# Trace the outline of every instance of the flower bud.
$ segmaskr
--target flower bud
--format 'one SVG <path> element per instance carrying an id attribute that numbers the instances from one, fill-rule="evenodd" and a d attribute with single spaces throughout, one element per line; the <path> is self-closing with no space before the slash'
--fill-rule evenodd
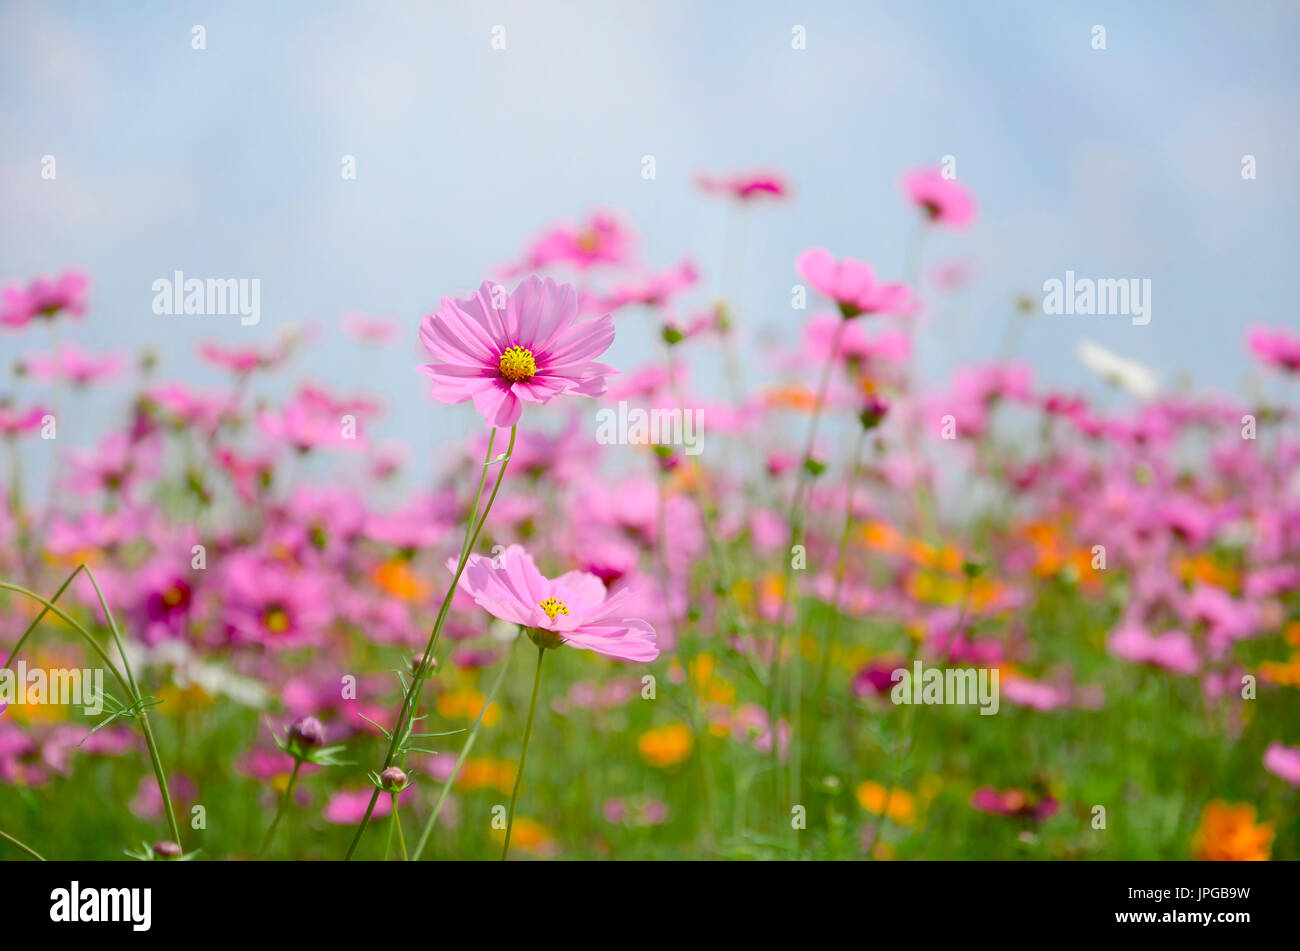
<path id="1" fill-rule="evenodd" d="M 407 777 L 404 771 L 395 766 L 390 766 L 383 771 L 380 775 L 380 779 L 383 789 L 391 792 L 398 791 L 405 787 L 407 783 Z"/>
<path id="2" fill-rule="evenodd" d="M 877 394 L 871 393 L 865 399 L 859 414 L 859 419 L 864 428 L 868 430 L 877 427 L 890 410 L 890 404 L 885 398 Z"/>
<path id="3" fill-rule="evenodd" d="M 413 655 L 409 662 L 412 674 L 418 672 L 424 660 L 423 655 Z M 429 662 L 428 673 L 436 671 L 438 667 L 438 661 L 436 657 L 432 657 Z"/>
<path id="4" fill-rule="evenodd" d="M 311 750 L 323 746 L 325 740 L 324 727 L 316 717 L 307 716 L 296 721 L 288 728 L 288 744 L 291 755 L 302 759 Z"/>
<path id="5" fill-rule="evenodd" d="M 177 843 L 170 841 L 160 841 L 153 846 L 153 852 L 156 859 L 165 860 L 175 860 L 180 858 L 182 854 L 182 850 Z"/>

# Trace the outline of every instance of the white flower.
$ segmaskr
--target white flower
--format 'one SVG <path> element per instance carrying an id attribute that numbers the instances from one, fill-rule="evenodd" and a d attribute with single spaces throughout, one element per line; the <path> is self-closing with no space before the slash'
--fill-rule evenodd
<path id="1" fill-rule="evenodd" d="M 1124 358 L 1089 340 L 1084 339 L 1078 342 L 1077 353 L 1082 363 L 1109 383 L 1120 387 L 1142 399 L 1150 399 L 1158 390 L 1155 374 L 1143 364 Z"/>

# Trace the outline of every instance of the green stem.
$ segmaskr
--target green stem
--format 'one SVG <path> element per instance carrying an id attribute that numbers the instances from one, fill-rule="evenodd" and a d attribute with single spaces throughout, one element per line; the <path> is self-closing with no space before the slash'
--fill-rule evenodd
<path id="1" fill-rule="evenodd" d="M 0 838 L 8 842 L 17 848 L 39 861 L 46 861 L 43 857 L 33 849 L 23 843 L 17 839 L 0 830 Z"/>
<path id="2" fill-rule="evenodd" d="M 803 502 L 811 473 L 809 466 L 833 368 L 838 356 L 848 319 L 841 319 L 832 342 L 831 349 L 822 372 L 804 451 L 800 460 L 800 470 L 789 514 L 791 532 L 783 577 L 782 600 L 768 676 L 768 707 L 769 727 L 772 739 L 770 758 L 778 804 L 781 807 L 781 774 L 779 758 L 778 721 L 780 710 L 780 677 L 782 656 L 790 606 L 794 600 L 793 547 L 801 543 L 804 526 Z M 799 659 L 796 652 L 795 663 Z"/>
<path id="3" fill-rule="evenodd" d="M 165 774 L 142 697 L 130 668 L 129 661 L 113 616 L 91 570 L 82 562 L 59 591 L 60 595 L 78 571 L 84 571 L 94 587 L 101 606 L 109 623 L 113 638 L 122 660 L 126 676 L 119 672 L 106 653 L 86 628 L 49 601 L 21 586 L 0 581 L 0 590 L 10 590 L 30 598 L 42 604 L 47 612 L 51 612 L 74 628 L 83 638 L 127 692 L 133 705 L 138 706 L 141 726 L 164 804 L 173 840 L 180 846 L 181 839 L 166 781 Z M 44 617 L 44 610 L 35 623 Z"/>
<path id="4" fill-rule="evenodd" d="M 509 807 L 504 845 L 501 860 L 505 861 L 508 854 L 517 800 L 523 776 L 529 742 L 531 734 L 545 648 L 539 647 L 538 658 L 528 715 L 526 723 L 519 765 Z"/>
<path id="5" fill-rule="evenodd" d="M 133 674 L 121 636 L 112 613 L 90 568 L 83 565 L 86 574 L 93 586 L 102 609 L 108 621 L 114 642 L 122 659 L 123 666 L 135 703 L 140 704 L 139 713 L 142 728 L 164 804 L 174 843 L 181 846 L 181 837 L 167 783 L 166 777 L 146 709 L 143 705 L 143 698 Z"/>
<path id="6" fill-rule="evenodd" d="M 847 564 L 847 549 L 853 523 L 853 506 L 856 483 L 860 472 L 862 451 L 868 431 L 865 426 L 861 430 L 854 449 L 851 473 L 846 492 L 845 516 L 838 547 L 838 555 L 831 603 L 834 613 L 823 645 L 814 709 L 818 716 L 814 745 L 819 746 L 822 719 L 821 710 L 828 681 L 831 655 L 835 647 L 842 614 L 840 601 Z"/>
<path id="7" fill-rule="evenodd" d="M 31 623 L 15 645 L 4 664 L 4 668 L 9 668 L 28 638 L 35 630 L 50 611 L 50 606 L 43 606 L 41 611 Z M 50 600 L 51 605 L 59 599 L 77 575 L 82 571 L 83 565 L 79 565 L 62 584 Z"/>
<path id="8" fill-rule="evenodd" d="M 21 594 L 45 606 L 47 610 L 68 624 L 78 633 L 92 650 L 104 663 L 124 690 L 130 691 L 130 685 L 118 670 L 107 654 L 86 628 L 53 604 L 25 587 L 6 582 L 0 582 L 0 590 L 6 590 Z"/>
<path id="9" fill-rule="evenodd" d="M 412 857 L 413 861 L 418 860 L 424 851 L 444 802 L 468 755 L 472 749 L 487 710 L 492 705 L 505 677 L 518 636 L 511 643 L 495 680 L 449 776 L 444 783 L 431 814 L 426 822 Z"/>
<path id="10" fill-rule="evenodd" d="M 259 858 L 268 848 L 289 801 L 303 761 L 295 757 L 294 766 L 286 788 L 282 794 L 273 820 L 264 837 L 256 854 Z"/>
<path id="11" fill-rule="evenodd" d="M 392 804 L 392 816 L 393 824 L 396 830 L 399 846 L 399 850 L 402 861 L 409 861 L 407 850 L 399 814 L 399 805 L 398 801 L 399 797 L 397 793 L 391 794 Z"/>
<path id="12" fill-rule="evenodd" d="M 495 484 L 481 518 L 478 518 L 478 508 L 486 478 L 486 473 L 492 459 L 491 453 L 497 430 L 492 430 L 478 487 L 468 524 L 466 540 L 462 547 L 456 571 L 441 606 L 420 664 L 406 692 L 397 722 L 392 731 L 383 769 L 391 766 L 398 747 L 414 714 L 418 695 L 431 667 L 435 650 L 453 598 L 471 551 L 486 520 L 503 481 L 517 435 L 517 426 L 512 426 L 509 445 L 500 466 Z M 345 861 L 351 859 L 371 818 L 380 790 L 376 787 L 345 856 Z M 471 534 L 468 526 L 474 526 Z"/>

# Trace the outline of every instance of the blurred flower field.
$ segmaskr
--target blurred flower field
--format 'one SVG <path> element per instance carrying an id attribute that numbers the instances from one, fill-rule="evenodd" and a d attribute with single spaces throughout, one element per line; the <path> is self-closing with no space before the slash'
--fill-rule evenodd
<path id="1" fill-rule="evenodd" d="M 103 711 L 41 699 L 13 677 L 0 699 L 0 858 L 187 859 L 1297 859 L 1300 855 L 1300 448 L 1295 426 L 1300 333 L 1276 324 L 1240 328 L 1263 385 L 1250 396 L 1151 390 L 1145 369 L 1094 345 L 1080 355 L 1107 381 L 1104 398 L 1062 391 L 1015 356 L 1023 323 L 1042 319 L 1036 300 L 1007 301 L 1000 358 L 925 382 L 913 358 L 936 307 L 965 280 L 961 263 L 926 259 L 927 233 L 966 230 L 979 214 L 977 195 L 934 168 L 904 175 L 898 197 L 916 210 L 916 235 L 899 235 L 900 261 L 868 264 L 816 247 L 790 262 L 790 316 L 776 345 L 755 341 L 727 300 L 701 300 L 699 263 L 647 268 L 632 223 L 610 210 L 544 229 L 483 281 L 429 291 L 443 302 L 423 319 L 347 314 L 327 329 L 364 349 L 421 346 L 426 366 L 411 369 L 409 413 L 475 418 L 474 435 L 423 485 L 406 470 L 430 446 L 391 447 L 365 438 L 384 410 L 363 372 L 324 384 L 312 376 L 312 331 L 249 335 L 247 345 L 203 341 L 199 353 L 227 382 L 209 390 L 172 375 L 167 353 L 93 352 L 78 343 L 79 328 L 97 319 L 93 273 L 14 278 L 2 298 L 0 644 L 11 671 L 102 670 Z M 700 176 L 700 199 L 749 218 L 750 240 L 761 240 L 764 205 L 798 199 L 778 172 Z M 111 379 L 133 392 L 92 448 L 63 449 L 59 417 Z M 978 671 L 995 695 L 957 702 L 922 679 L 900 692 L 898 673 Z M 615 336 L 631 323 L 654 327 L 659 346 L 631 366 L 602 362 Z M 635 419 L 665 420 L 655 443 Z"/>

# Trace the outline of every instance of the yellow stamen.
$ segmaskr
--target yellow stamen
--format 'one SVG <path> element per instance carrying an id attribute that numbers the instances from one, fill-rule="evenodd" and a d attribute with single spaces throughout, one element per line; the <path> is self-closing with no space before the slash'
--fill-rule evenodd
<path id="1" fill-rule="evenodd" d="M 264 613 L 263 621 L 268 630 L 274 633 L 282 633 L 289 628 L 289 619 L 287 613 L 281 608 L 277 606 L 271 608 Z"/>
<path id="2" fill-rule="evenodd" d="M 535 359 L 531 350 L 521 346 L 512 346 L 505 350 L 499 358 L 499 369 L 503 377 L 513 382 L 526 382 L 532 378 L 537 370 Z"/>
<path id="3" fill-rule="evenodd" d="M 553 623 L 557 616 L 561 614 L 568 616 L 570 613 L 568 607 L 560 600 L 554 597 L 550 597 L 538 603 Z"/>

